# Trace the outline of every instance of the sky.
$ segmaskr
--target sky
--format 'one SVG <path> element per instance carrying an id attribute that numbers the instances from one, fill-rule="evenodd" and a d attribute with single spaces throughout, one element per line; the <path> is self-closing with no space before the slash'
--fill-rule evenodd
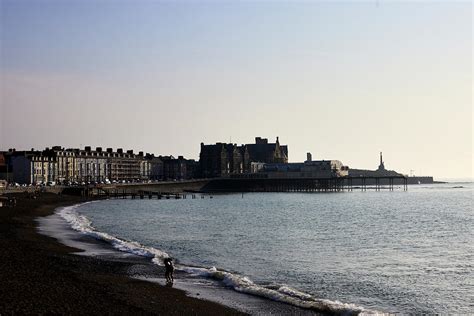
<path id="1" fill-rule="evenodd" d="M 288 145 L 290 162 L 304 161 L 309 151 L 315 159 L 337 159 L 352 168 L 377 169 L 382 150 L 386 168 L 408 174 L 431 175 L 437 178 L 464 178 L 473 176 L 472 35 L 472 3 L 447 1 L 343 1 L 331 2 L 309 1 L 146 1 L 76 0 L 48 1 L 0 0 L 0 150 L 42 148 L 58 145 L 65 147 L 102 146 L 198 159 L 201 141 L 207 144 L 219 142 L 252 143 L 257 135 Z"/>

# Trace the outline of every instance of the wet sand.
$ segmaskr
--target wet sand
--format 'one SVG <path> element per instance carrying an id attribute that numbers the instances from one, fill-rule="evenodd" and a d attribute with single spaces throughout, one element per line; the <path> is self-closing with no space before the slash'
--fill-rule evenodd
<path id="1" fill-rule="evenodd" d="M 80 250 L 63 245 L 53 238 L 38 233 L 36 218 L 53 214 L 55 208 L 82 202 L 80 197 L 50 194 L 45 193 L 34 200 L 23 194 L 14 194 L 17 198 L 17 207 L 0 209 L 0 314 L 41 314 L 46 313 L 69 314 L 99 313 L 112 314 L 155 314 L 178 315 L 243 315 L 243 313 L 219 304 L 186 296 L 184 291 L 159 285 L 155 283 L 129 278 L 126 273 L 135 264 L 126 260 L 118 261 L 104 260 L 97 258 L 72 254 Z M 160 267 L 156 267 L 157 273 L 161 273 Z"/>

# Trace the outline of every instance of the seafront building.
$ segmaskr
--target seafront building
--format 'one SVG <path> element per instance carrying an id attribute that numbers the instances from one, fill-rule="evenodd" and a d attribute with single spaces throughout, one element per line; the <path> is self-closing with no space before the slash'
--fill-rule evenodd
<path id="1" fill-rule="evenodd" d="M 349 171 L 349 167 L 345 166 L 338 160 L 321 160 L 313 161 L 310 153 L 308 153 L 307 160 L 301 163 L 288 163 L 288 146 L 279 144 L 279 137 L 276 137 L 275 143 L 269 143 L 267 138 L 255 137 L 255 144 L 244 144 L 240 146 L 230 143 L 217 143 L 213 145 L 206 145 L 201 142 L 200 163 L 202 175 L 206 178 L 222 177 L 239 178 L 326 178 L 347 176 Z"/>
<path id="2" fill-rule="evenodd" d="M 156 157 L 154 156 L 156 155 L 147 153 L 145 157 L 146 161 L 147 159 L 150 165 L 149 168 L 150 168 L 149 177 L 150 180 L 162 180 L 164 177 L 164 163 L 161 157 Z"/>
<path id="3" fill-rule="evenodd" d="M 201 142 L 200 160 L 199 162 L 202 176 L 205 178 L 210 178 L 228 176 L 234 174 L 243 174 L 252 173 L 260 164 L 275 163 L 288 163 L 288 145 L 280 145 L 278 136 L 275 143 L 269 143 L 267 138 L 255 137 L 255 144 L 243 144 L 240 146 L 230 143 L 218 143 L 211 145 L 206 145 Z"/>
<path id="4" fill-rule="evenodd" d="M 346 177 L 354 185 L 376 183 L 375 178 L 383 178 L 379 184 L 391 177 L 401 178 L 406 177 L 395 171 L 386 169 L 381 152 L 378 170 L 351 169 L 338 160 L 313 160 L 309 152 L 305 162 L 288 163 L 288 145 L 280 145 L 278 136 L 275 143 L 269 143 L 267 138 L 255 137 L 255 144 L 244 144 L 240 146 L 230 143 L 217 143 L 209 146 L 201 142 L 200 161 L 186 159 L 182 156 L 156 156 L 152 154 L 128 150 L 96 147 L 94 151 L 89 145 L 83 149 L 71 148 L 67 149 L 57 146 L 43 150 L 18 151 L 11 149 L 7 152 L 0 152 L 0 178 L 10 183 L 29 184 L 45 184 L 49 183 L 70 184 L 118 183 L 120 182 L 169 181 L 205 178 L 264 179 L 321 179 Z M 433 177 L 408 177 L 409 183 L 433 183 Z"/>
<path id="5" fill-rule="evenodd" d="M 307 160 L 303 162 L 293 163 L 251 163 L 251 172 L 247 174 L 231 174 L 229 178 L 237 178 L 280 179 L 319 179 L 341 177 L 345 177 L 349 175 L 349 167 L 344 165 L 340 160 L 312 160 L 312 157 L 311 153 L 307 153 Z"/>
<path id="6" fill-rule="evenodd" d="M 184 159 L 181 155 L 177 160 L 173 156 L 159 157 L 141 152 L 137 154 L 130 150 L 125 151 L 119 147 L 115 152 L 111 147 L 104 150 L 98 146 L 94 151 L 89 145 L 82 149 L 66 149 L 59 146 L 55 146 L 41 151 L 34 150 L 26 151 L 17 151 L 13 149 L 2 153 L 3 160 L 7 161 L 4 169 L 10 169 L 10 181 L 22 184 L 61 183 L 71 184 L 102 183 L 132 181 L 189 179 L 195 175 L 195 161 Z"/>
<path id="7" fill-rule="evenodd" d="M 272 164 L 265 164 L 262 169 L 257 173 L 266 175 L 266 178 L 276 178 L 280 179 L 291 178 L 324 178 L 343 177 L 348 176 L 349 170 L 349 166 L 344 166 L 342 162 L 338 160 L 318 160 L 314 161 L 313 160 L 300 163 Z"/>
<path id="8" fill-rule="evenodd" d="M 122 148 L 114 152 L 110 147 L 104 152 L 100 146 L 93 151 L 89 145 L 83 149 L 66 149 L 56 146 L 50 149 L 48 148 L 43 151 L 15 151 L 13 149 L 10 153 L 10 161 L 14 174 L 13 178 L 15 182 L 21 183 L 34 184 L 51 182 L 66 183 L 83 183 L 129 180 L 142 180 L 150 178 L 150 162 L 144 157 L 142 151 L 137 155 L 131 151 L 123 152 Z"/>
<path id="9" fill-rule="evenodd" d="M 198 167 L 197 169 L 198 164 L 195 160 L 191 159 L 186 159 L 182 156 L 178 156 L 178 158 L 174 158 L 173 156 L 160 156 L 160 158 L 163 162 L 163 180 L 183 180 L 196 178 L 200 177 Z"/>

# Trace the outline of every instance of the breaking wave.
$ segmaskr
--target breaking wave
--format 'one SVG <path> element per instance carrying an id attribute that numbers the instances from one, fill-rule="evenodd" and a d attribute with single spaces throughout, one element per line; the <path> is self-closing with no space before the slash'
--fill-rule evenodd
<path id="1" fill-rule="evenodd" d="M 224 285 L 238 292 L 249 294 L 261 297 L 307 309 L 324 312 L 347 315 L 367 315 L 384 314 L 377 311 L 369 310 L 357 305 L 324 299 L 320 299 L 308 294 L 284 285 L 276 286 L 267 286 L 259 285 L 250 280 L 248 277 L 218 269 L 215 267 L 208 268 L 187 266 L 186 265 L 176 264 L 176 270 L 185 272 L 193 275 L 220 281 Z M 167 253 L 156 248 L 144 246 L 137 242 L 124 240 L 99 231 L 94 228 L 91 221 L 85 216 L 77 212 L 77 208 L 85 204 L 80 204 L 72 206 L 66 207 L 59 210 L 58 214 L 71 225 L 74 230 L 97 239 L 108 242 L 117 250 L 134 254 L 140 256 L 150 258 L 153 263 L 162 266 L 165 258 L 170 257 Z"/>
<path id="2" fill-rule="evenodd" d="M 85 216 L 78 213 L 77 208 L 82 205 L 86 204 L 86 203 L 80 204 L 63 208 L 58 212 L 60 216 L 68 222 L 74 230 L 84 234 L 109 243 L 117 250 L 134 254 L 140 256 L 156 259 L 162 259 L 169 257 L 167 253 L 151 247 L 144 246 L 137 242 L 124 240 L 110 235 L 106 233 L 98 231 L 92 226 L 92 222 Z M 91 203 L 93 202 L 86 202 Z"/>
<path id="3" fill-rule="evenodd" d="M 289 304 L 299 307 L 312 310 L 337 314 L 350 315 L 366 314 L 368 315 L 383 314 L 379 312 L 368 310 L 354 304 L 342 303 L 342 302 L 316 298 L 309 294 L 305 293 L 284 285 L 272 288 L 256 284 L 247 277 L 224 271 L 213 267 L 208 269 L 196 267 L 183 267 L 182 270 L 191 274 L 214 279 L 220 281 L 227 286 L 239 292 L 267 298 L 272 300 Z"/>

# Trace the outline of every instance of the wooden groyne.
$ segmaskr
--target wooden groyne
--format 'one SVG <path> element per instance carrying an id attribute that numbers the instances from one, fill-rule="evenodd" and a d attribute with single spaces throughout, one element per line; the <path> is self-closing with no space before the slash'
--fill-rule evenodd
<path id="1" fill-rule="evenodd" d="M 130 191 L 126 189 L 118 190 L 119 189 L 111 190 L 106 190 L 97 188 L 93 188 L 87 191 L 84 191 L 83 196 L 88 197 L 99 197 L 121 199 L 159 199 L 157 200 L 166 199 L 189 199 L 187 198 L 195 199 L 199 197 L 204 198 L 203 194 L 190 193 L 184 192 L 180 193 L 172 192 L 166 192 L 144 191 Z"/>
<path id="2" fill-rule="evenodd" d="M 210 180 L 205 179 L 203 180 L 173 181 L 164 182 L 146 183 L 114 184 L 106 185 L 91 185 L 67 187 L 63 188 L 62 193 L 66 194 L 84 196 L 90 196 L 94 195 L 99 196 L 114 196 L 119 195 L 134 196 L 140 198 L 141 196 L 145 197 L 149 195 L 154 196 L 180 195 L 185 192 L 200 192 L 201 190 Z"/>

